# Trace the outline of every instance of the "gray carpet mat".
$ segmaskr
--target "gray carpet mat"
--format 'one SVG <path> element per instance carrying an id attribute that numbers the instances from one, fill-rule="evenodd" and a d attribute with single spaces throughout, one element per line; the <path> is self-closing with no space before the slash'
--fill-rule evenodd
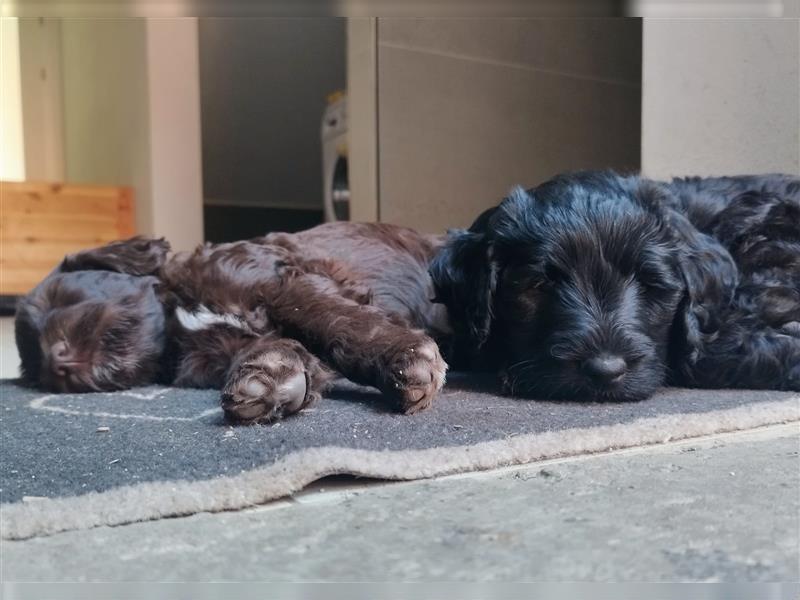
<path id="1" fill-rule="evenodd" d="M 523 463 L 538 459 L 605 450 L 800 419 L 800 398 L 797 394 L 763 391 L 721 391 L 668 389 L 643 402 L 617 404 L 518 400 L 496 395 L 492 380 L 450 373 L 447 388 L 429 410 L 411 417 L 393 413 L 376 391 L 342 382 L 317 405 L 274 425 L 230 427 L 223 419 L 216 391 L 152 387 L 117 393 L 55 395 L 23 388 L 10 381 L 0 382 L 0 446 L 2 450 L 0 485 L 4 538 L 16 539 L 71 529 L 116 524 L 203 511 L 239 508 L 290 494 L 322 476 L 343 473 L 392 479 L 410 479 Z"/>

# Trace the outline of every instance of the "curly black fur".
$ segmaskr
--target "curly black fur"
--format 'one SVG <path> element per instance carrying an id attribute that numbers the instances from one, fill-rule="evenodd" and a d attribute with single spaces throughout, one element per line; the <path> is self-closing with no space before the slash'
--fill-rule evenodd
<path id="1" fill-rule="evenodd" d="M 483 213 L 468 230 L 452 231 L 445 247 L 430 265 L 439 300 L 447 304 L 457 337 L 455 346 L 470 349 L 470 365 L 502 369 L 508 392 L 528 396 L 628 400 L 643 399 L 664 383 L 710 387 L 800 389 L 800 179 L 780 175 L 678 179 L 665 183 L 606 172 L 585 172 L 560 176 L 528 191 L 517 189 L 498 206 Z"/>

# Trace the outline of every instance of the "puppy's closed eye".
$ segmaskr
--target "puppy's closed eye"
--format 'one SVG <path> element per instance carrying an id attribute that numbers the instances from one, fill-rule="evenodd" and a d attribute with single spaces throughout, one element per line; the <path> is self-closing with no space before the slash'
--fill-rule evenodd
<path id="1" fill-rule="evenodd" d="M 639 271 L 636 277 L 637 283 L 647 291 L 653 294 L 663 294 L 671 292 L 676 292 L 680 290 L 680 283 L 675 277 L 668 273 L 660 271 L 649 270 Z"/>

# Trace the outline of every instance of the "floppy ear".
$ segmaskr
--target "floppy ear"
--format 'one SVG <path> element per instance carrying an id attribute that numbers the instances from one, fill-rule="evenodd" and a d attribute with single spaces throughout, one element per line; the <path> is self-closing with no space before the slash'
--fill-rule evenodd
<path id="1" fill-rule="evenodd" d="M 479 350 L 488 339 L 491 327 L 492 315 L 492 301 L 496 285 L 496 267 L 491 257 L 491 249 L 485 232 L 487 221 L 495 209 L 489 209 L 478 218 L 469 230 L 450 230 L 447 241 L 434 258 L 429 268 L 433 280 L 436 293 L 435 301 L 446 305 L 454 329 L 459 337 L 463 337 L 472 350 Z"/>
<path id="2" fill-rule="evenodd" d="M 706 341 L 716 335 L 722 323 L 720 318 L 732 301 L 738 282 L 738 271 L 735 263 L 729 252 L 715 239 L 697 230 L 681 215 L 675 215 L 673 220 L 682 242 L 678 257 L 679 266 L 686 288 L 682 317 L 687 355 L 680 358 L 683 363 L 693 364 L 699 359 Z"/>
<path id="3" fill-rule="evenodd" d="M 683 213 L 681 201 L 666 184 L 640 178 L 636 194 L 644 208 L 657 215 L 668 232 L 677 257 L 677 266 L 684 283 L 684 297 L 676 317 L 671 348 L 674 353 L 674 360 L 681 368 L 691 368 L 701 357 L 706 341 L 716 336 L 721 325 L 721 313 L 730 305 L 738 283 L 738 269 L 730 253 L 718 240 L 696 228 Z"/>
<path id="4" fill-rule="evenodd" d="M 98 270 L 111 271 L 138 276 L 154 275 L 159 271 L 166 261 L 166 257 L 170 249 L 170 245 L 164 238 L 154 239 L 137 236 L 126 240 L 113 242 L 98 248 L 82 251 L 65 257 L 58 269 L 62 272 L 84 270 Z"/>

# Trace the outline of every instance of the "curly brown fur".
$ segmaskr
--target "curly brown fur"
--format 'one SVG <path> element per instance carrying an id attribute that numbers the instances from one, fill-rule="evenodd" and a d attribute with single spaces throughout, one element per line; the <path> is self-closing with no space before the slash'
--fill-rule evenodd
<path id="1" fill-rule="evenodd" d="M 165 348 L 165 313 L 157 293 L 158 279 L 152 275 L 163 265 L 169 246 L 165 241 L 135 238 L 125 242 L 117 242 L 101 248 L 70 255 L 17 305 L 15 324 L 16 341 L 20 356 L 23 379 L 57 391 L 94 391 L 125 388 L 157 380 L 161 372 L 160 358 Z"/>
<path id="2" fill-rule="evenodd" d="M 270 421 L 302 409 L 317 398 L 336 372 L 360 383 L 377 387 L 396 400 L 399 410 L 409 413 L 428 407 L 443 384 L 446 367 L 432 336 L 446 332 L 441 307 L 431 303 L 432 285 L 426 269 L 438 241 L 405 229 L 388 225 L 339 223 L 320 226 L 297 234 L 276 234 L 231 244 L 205 245 L 190 253 L 180 253 L 166 260 L 163 241 L 137 238 L 71 256 L 20 305 L 17 317 L 18 340 L 27 379 L 62 392 L 110 389 L 150 383 L 159 376 L 178 385 L 221 388 L 223 408 L 231 419 L 241 422 Z M 63 327 L 66 312 L 82 315 L 84 296 L 47 302 L 66 280 L 87 288 L 83 295 L 100 298 L 105 320 L 82 318 L 82 329 Z M 162 316 L 150 329 L 127 326 L 120 312 L 134 289 L 151 289 L 146 309 Z M 95 377 L 98 369 L 128 353 L 140 363 L 160 367 L 130 371 L 125 377 Z M 99 343 L 101 322 L 119 320 L 120 339 L 114 355 Z M 80 366 L 74 361 L 59 361 L 53 353 L 64 345 L 82 349 Z M 125 293 L 107 288 L 110 277 L 125 284 Z M 146 347 L 145 339 L 161 341 Z M 132 305 L 133 313 L 144 305 Z"/>

